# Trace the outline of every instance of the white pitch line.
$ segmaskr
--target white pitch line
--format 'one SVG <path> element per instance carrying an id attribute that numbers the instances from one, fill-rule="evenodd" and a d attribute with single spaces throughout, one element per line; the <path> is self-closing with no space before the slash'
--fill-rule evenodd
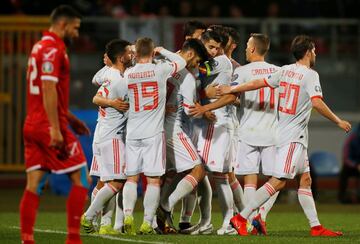
<path id="1" fill-rule="evenodd" d="M 138 240 L 122 238 L 114 236 L 105 235 L 91 234 L 81 234 L 81 236 L 98 237 L 103 239 L 116 240 L 131 242 L 139 243 L 158 244 L 172 244 L 169 242 L 158 242 L 150 241 Z M 54 230 L 50 230 L 34 228 L 35 233 L 36 232 L 45 233 L 49 233 L 62 234 L 66 235 L 68 233 L 64 231 Z M 12 226 L 9 228 L 16 229 L 21 229 L 17 226 Z"/>

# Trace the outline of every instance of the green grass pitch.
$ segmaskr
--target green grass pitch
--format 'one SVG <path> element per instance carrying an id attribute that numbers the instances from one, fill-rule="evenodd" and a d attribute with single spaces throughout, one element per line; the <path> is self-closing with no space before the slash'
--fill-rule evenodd
<path id="1" fill-rule="evenodd" d="M 214 233 L 213 235 L 201 236 L 176 235 L 128 236 L 124 235 L 111 237 L 102 237 L 94 235 L 88 235 L 83 232 L 82 240 L 84 244 L 91 243 L 189 243 L 215 243 L 219 244 L 236 243 L 307 243 L 360 243 L 360 205 L 348 205 L 328 204 L 324 203 L 318 204 L 319 219 L 325 227 L 344 232 L 344 236 L 335 238 L 314 237 L 310 237 L 308 223 L 298 203 L 290 204 L 276 203 L 267 220 L 268 236 L 250 236 L 246 237 L 234 236 L 218 236 Z M 66 227 L 65 198 L 61 197 L 56 197 L 50 194 L 46 194 L 42 199 L 40 203 L 40 208 L 36 224 L 35 239 L 38 243 L 64 243 Z M 18 205 L 21 195 L 21 190 L 14 191 L 9 190 L 7 191 L 1 191 L 2 195 L 0 203 L 0 244 L 20 243 Z M 217 199 L 213 198 L 213 210 L 212 221 L 215 229 L 220 228 L 222 220 L 218 205 Z M 142 221 L 142 199 L 139 198 L 136 209 L 135 221 L 138 229 Z M 178 205 L 175 215 L 175 220 L 178 220 L 179 207 Z M 195 223 L 198 219 L 197 210 L 192 222 Z"/>

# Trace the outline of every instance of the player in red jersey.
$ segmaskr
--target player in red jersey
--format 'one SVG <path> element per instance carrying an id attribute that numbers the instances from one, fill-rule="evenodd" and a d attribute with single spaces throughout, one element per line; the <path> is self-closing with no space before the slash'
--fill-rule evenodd
<path id="1" fill-rule="evenodd" d="M 81 243 L 80 236 L 80 219 L 87 196 L 88 189 L 84 187 L 89 183 L 85 180 L 81 180 L 81 169 L 87 163 L 84 154 L 78 140 L 68 127 L 70 125 L 77 135 L 90 134 L 84 123 L 71 114 L 68 109 L 69 97 L 70 65 L 66 50 L 66 44 L 74 38 L 78 37 L 81 17 L 75 10 L 68 6 L 63 5 L 55 8 L 50 17 L 51 23 L 49 30 L 44 32 L 41 40 L 34 45 L 28 62 L 27 79 L 27 115 L 24 125 L 25 158 L 27 178 L 27 184 L 20 203 L 20 222 L 22 243 L 34 243 L 33 230 L 39 203 L 39 195 L 37 191 L 39 183 L 44 174 L 49 171 L 56 174 L 67 173 L 73 184 L 67 201 L 68 231 L 66 243 Z"/>

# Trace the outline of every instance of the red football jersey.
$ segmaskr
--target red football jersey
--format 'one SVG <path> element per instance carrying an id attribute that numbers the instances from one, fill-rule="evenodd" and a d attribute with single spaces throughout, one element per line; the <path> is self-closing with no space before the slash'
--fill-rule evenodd
<path id="1" fill-rule="evenodd" d="M 66 46 L 62 39 L 52 32 L 45 31 L 43 34 L 42 39 L 33 46 L 31 54 L 28 61 L 27 76 L 27 116 L 25 122 L 27 125 L 36 124 L 43 126 L 49 126 L 49 123 L 46 112 L 43 105 L 42 82 L 44 80 L 48 80 L 56 82 L 57 93 L 58 97 L 58 115 L 61 128 L 67 127 L 67 115 L 69 103 L 69 91 L 70 69 L 70 65 L 66 50 Z"/>

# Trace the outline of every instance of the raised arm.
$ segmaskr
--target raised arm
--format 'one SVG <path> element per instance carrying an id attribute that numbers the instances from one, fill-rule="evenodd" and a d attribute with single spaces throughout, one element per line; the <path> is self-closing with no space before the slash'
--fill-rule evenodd
<path id="1" fill-rule="evenodd" d="M 176 68 L 176 69 L 175 73 L 180 70 L 184 69 L 186 66 L 186 60 L 183 58 L 178 54 L 172 52 L 166 49 L 161 47 L 158 47 L 154 50 L 159 53 L 168 59 L 175 64 Z"/>
<path id="2" fill-rule="evenodd" d="M 336 124 L 339 127 L 345 131 L 348 132 L 351 130 L 351 124 L 347 121 L 341 119 L 335 114 L 334 114 L 322 99 L 323 98 L 318 97 L 314 97 L 311 101 L 312 101 L 312 105 L 314 109 L 320 113 L 320 114 Z"/>

